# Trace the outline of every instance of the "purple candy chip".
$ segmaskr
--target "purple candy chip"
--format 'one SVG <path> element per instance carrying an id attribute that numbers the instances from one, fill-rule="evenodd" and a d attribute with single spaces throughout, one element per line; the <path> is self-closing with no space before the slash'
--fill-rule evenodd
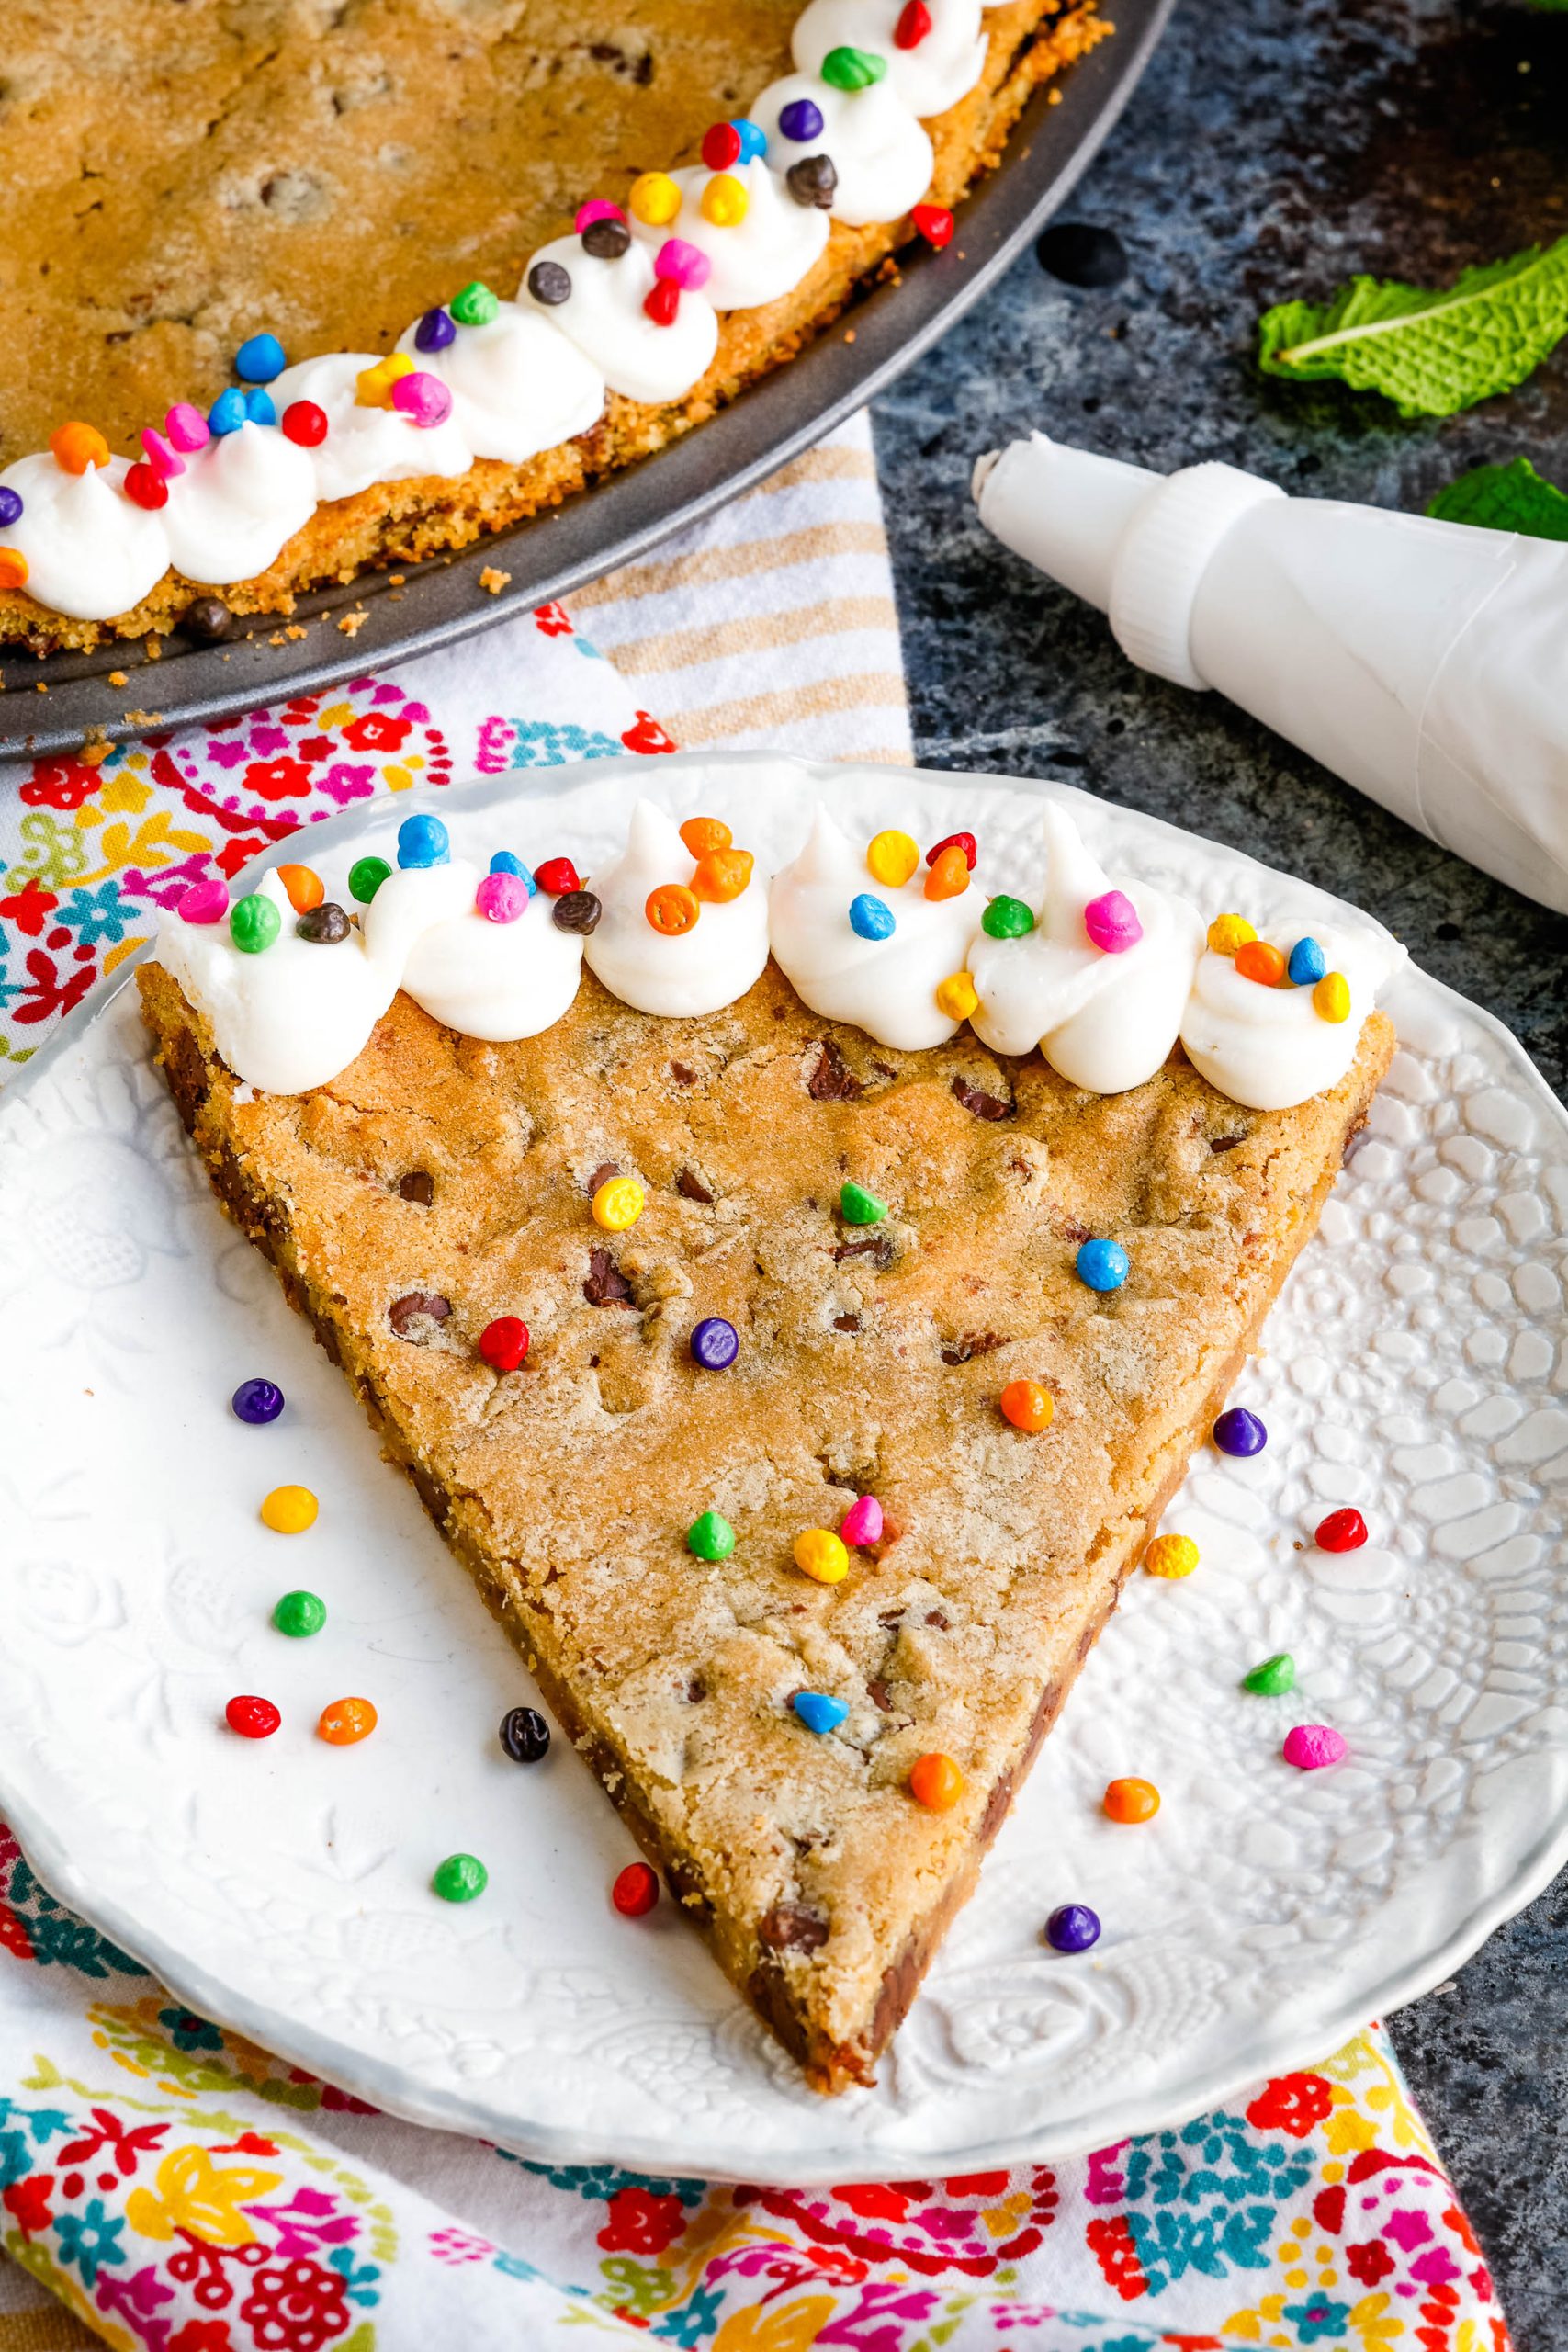
<path id="1" fill-rule="evenodd" d="M 820 137 L 824 128 L 824 119 L 818 107 L 811 100 L 803 98 L 791 102 L 781 110 L 778 126 L 784 137 L 795 143 L 805 143 Z"/>
<path id="2" fill-rule="evenodd" d="M 0 527 L 10 527 L 21 518 L 24 509 L 24 503 L 18 492 L 7 486 L 0 486 Z"/>
<path id="3" fill-rule="evenodd" d="M 1213 1442 L 1220 1451 L 1232 1456 L 1249 1458 L 1260 1453 L 1267 1442 L 1268 1432 L 1265 1424 L 1258 1416 L 1246 1408 L 1237 1407 L 1227 1409 L 1219 1416 L 1213 1427 Z"/>
<path id="4" fill-rule="evenodd" d="M 231 1408 L 238 1419 L 250 1425 L 264 1425 L 274 1421 L 283 1410 L 285 1400 L 283 1392 L 276 1382 L 261 1375 L 243 1381 L 232 1395 Z"/>
<path id="5" fill-rule="evenodd" d="M 1089 1949 L 1100 1937 L 1101 1924 L 1098 1915 L 1087 1905 L 1071 1903 L 1059 1906 L 1050 1914 L 1045 1926 L 1046 1941 L 1056 1951 L 1066 1953 L 1076 1953 Z"/>
<path id="6" fill-rule="evenodd" d="M 709 1317 L 699 1321 L 691 1334 L 690 1348 L 694 1362 L 704 1369 L 724 1370 L 735 1362 L 739 1351 L 739 1337 L 732 1324 L 721 1317 Z"/>
<path id="7" fill-rule="evenodd" d="M 424 353 L 437 352 L 450 345 L 456 338 L 457 331 L 455 323 L 444 309 L 438 307 L 426 311 L 419 321 L 414 338 L 416 348 Z"/>

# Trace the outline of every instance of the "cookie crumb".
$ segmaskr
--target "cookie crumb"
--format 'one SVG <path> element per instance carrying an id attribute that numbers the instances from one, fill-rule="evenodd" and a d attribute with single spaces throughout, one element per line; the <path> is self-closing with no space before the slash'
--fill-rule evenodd
<path id="1" fill-rule="evenodd" d="M 143 641 L 143 648 L 146 658 L 149 662 L 155 662 L 161 659 L 162 651 L 161 639 L 154 635 L 149 635 Z"/>
<path id="2" fill-rule="evenodd" d="M 289 641 L 297 641 L 304 639 L 308 635 L 308 629 L 304 624 L 291 623 L 286 628 L 283 633 L 286 639 Z"/>
<path id="3" fill-rule="evenodd" d="M 337 629 L 343 634 L 351 639 L 356 636 L 369 617 L 367 611 L 362 609 L 344 614 L 336 623 Z"/>
<path id="4" fill-rule="evenodd" d="M 123 714 L 125 724 L 141 729 L 149 729 L 161 724 L 163 714 L 132 708 Z"/>
<path id="5" fill-rule="evenodd" d="M 487 593 L 492 595 L 498 594 L 511 582 L 512 573 L 488 565 L 479 574 L 479 586 Z"/>
<path id="6" fill-rule="evenodd" d="M 118 689 L 123 688 L 129 682 L 128 673 L 118 669 L 108 673 L 107 684 L 111 686 Z"/>

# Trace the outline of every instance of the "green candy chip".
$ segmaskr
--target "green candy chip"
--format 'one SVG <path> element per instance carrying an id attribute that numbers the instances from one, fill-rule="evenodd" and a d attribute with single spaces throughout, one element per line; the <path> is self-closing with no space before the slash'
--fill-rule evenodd
<path id="1" fill-rule="evenodd" d="M 840 1213 L 845 1222 L 852 1226 L 870 1226 L 880 1222 L 887 1214 L 887 1205 L 867 1190 L 853 1182 L 846 1182 L 841 1188 L 840 1198 Z"/>
<path id="2" fill-rule="evenodd" d="M 276 1630 L 292 1638 L 309 1637 L 320 1632 L 325 1624 L 327 1613 L 324 1603 L 317 1595 L 303 1589 L 285 1593 L 276 1605 L 271 1621 Z"/>
<path id="3" fill-rule="evenodd" d="M 701 1514 L 689 1530 L 686 1540 L 688 1548 L 696 1557 L 710 1562 L 719 1562 L 728 1557 L 735 1550 L 736 1537 L 732 1526 L 720 1513 L 710 1510 Z"/>
<path id="4" fill-rule="evenodd" d="M 464 288 L 448 306 L 451 316 L 461 324 L 468 326 L 479 326 L 491 322 L 499 315 L 500 299 L 487 287 L 479 281 L 473 281 Z"/>
<path id="5" fill-rule="evenodd" d="M 1030 907 L 1022 900 L 1008 895 L 999 895 L 990 899 L 982 918 L 982 930 L 989 936 L 998 940 L 1026 936 L 1034 927 L 1035 918 Z"/>
<path id="6" fill-rule="evenodd" d="M 381 886 L 390 876 L 392 869 L 386 860 L 376 856 L 367 856 L 356 861 L 350 869 L 348 884 L 351 894 L 358 903 L 367 904 L 372 902 Z"/>
<path id="7" fill-rule="evenodd" d="M 236 948 L 246 954 L 258 954 L 270 947 L 278 937 L 281 928 L 281 917 L 275 901 L 258 893 L 252 893 L 240 899 L 232 908 L 230 918 L 231 935 Z"/>
<path id="8" fill-rule="evenodd" d="M 1288 1653 L 1279 1653 L 1260 1663 L 1243 1677 L 1243 1688 L 1255 1695 L 1280 1695 L 1290 1692 L 1295 1687 L 1296 1672 L 1293 1657 Z"/>
<path id="9" fill-rule="evenodd" d="M 488 1884 L 488 1870 L 477 1857 L 465 1853 L 456 1853 L 444 1860 L 435 1869 L 431 1881 L 432 1891 L 442 1900 L 452 1903 L 468 1902 L 482 1894 Z"/>
<path id="10" fill-rule="evenodd" d="M 860 91 L 884 79 L 887 72 L 887 61 L 880 54 L 845 44 L 829 51 L 820 67 L 821 79 L 831 87 L 847 92 Z"/>

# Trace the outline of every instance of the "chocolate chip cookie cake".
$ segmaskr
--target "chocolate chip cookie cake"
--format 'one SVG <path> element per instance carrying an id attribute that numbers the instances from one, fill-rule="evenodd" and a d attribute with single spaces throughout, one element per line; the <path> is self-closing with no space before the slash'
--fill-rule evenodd
<path id="1" fill-rule="evenodd" d="M 0 379 L 0 637 L 43 649 L 171 628 L 195 603 L 205 616 L 288 611 L 302 588 L 457 547 L 555 504 L 612 468 L 648 456 L 795 352 L 907 238 L 952 239 L 953 205 L 998 154 L 1027 96 L 1110 30 L 1080 0 L 637 0 L 610 10 L 591 0 L 13 0 L 0 35 L 0 174 L 8 335 Z"/>
<path id="2" fill-rule="evenodd" d="M 871 832 L 692 762 L 615 828 L 574 828 L 571 799 L 492 809 L 488 865 L 458 855 L 434 805 L 340 873 L 281 866 L 235 903 L 206 884 L 169 916 L 139 983 L 158 1059 L 220 1201 L 274 1266 L 525 1661 L 547 1703 L 737 1986 L 824 2091 L 868 2081 L 1117 1597 L 1243 1368 L 1392 1056 L 1393 1028 L 1373 1001 L 1401 953 L 1373 924 L 1266 925 L 1100 868 L 1061 799 L 1036 801 L 994 842 L 962 789 L 911 777 L 951 826 L 919 842 L 893 820 Z"/>

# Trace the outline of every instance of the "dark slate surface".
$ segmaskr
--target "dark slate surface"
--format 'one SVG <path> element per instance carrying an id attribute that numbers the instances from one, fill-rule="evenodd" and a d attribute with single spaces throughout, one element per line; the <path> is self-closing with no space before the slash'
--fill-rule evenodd
<path id="1" fill-rule="evenodd" d="M 1495 1012 L 1516 1031 L 1559 1092 L 1568 1090 L 1567 924 L 1444 854 L 1213 697 L 1191 695 L 1131 669 L 1099 616 L 1055 590 L 981 534 L 965 487 L 974 456 L 1040 423 L 1062 437 L 1163 469 L 1215 457 L 1269 474 L 1292 492 L 1414 508 L 1468 465 L 1522 454 L 1568 486 L 1568 345 L 1519 392 L 1453 420 L 1405 424 L 1376 399 L 1265 382 L 1249 362 L 1257 314 L 1275 299 L 1325 296 L 1358 267 L 1438 285 L 1465 266 L 1568 232 L 1568 14 L 1534 14 L 1519 0 L 1187 0 L 1121 129 L 1068 207 L 1072 220 L 1116 230 L 1129 259 L 1120 285 L 1074 288 L 1029 259 L 878 407 L 874 417 L 897 574 L 919 755 L 926 764 L 1063 776 L 1241 846 L 1359 900 L 1398 931 L 1420 965 Z M 1568 2333 L 1568 1877 L 1491 1941 L 1457 1980 L 1393 2020 L 1401 2053 L 1496 2270 L 1521 2352 L 1561 2352 Z"/>

